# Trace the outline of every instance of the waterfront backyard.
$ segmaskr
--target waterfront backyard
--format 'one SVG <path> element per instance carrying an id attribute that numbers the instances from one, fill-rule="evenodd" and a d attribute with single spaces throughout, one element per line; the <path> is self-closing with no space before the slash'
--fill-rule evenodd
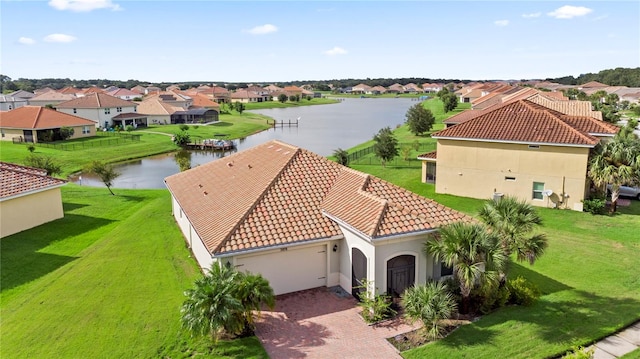
<path id="1" fill-rule="evenodd" d="M 195 340 L 181 330 L 179 322 L 183 291 L 191 286 L 199 272 L 171 215 L 170 197 L 166 189 L 140 190 L 118 189 L 112 197 L 106 189 L 69 184 L 62 189 L 65 218 L 4 238 L 0 242 L 1 316 L 2 358 L 61 357 L 168 357 L 261 358 L 267 355 L 255 337 L 212 344 L 203 340 Z M 558 356 L 574 346 L 588 344 L 640 319 L 640 235 L 640 201 L 631 201 L 614 216 L 594 216 L 586 213 L 539 208 L 545 223 L 541 230 L 549 237 L 549 250 L 534 266 L 512 264 L 511 275 L 522 275 L 539 286 L 544 295 L 532 307 L 507 307 L 485 316 L 476 322 L 461 328 L 443 340 L 402 353 L 407 358 L 437 357 L 468 358 L 541 358 Z M 403 165 L 382 167 L 378 162 L 351 164 L 355 169 L 372 174 L 473 216 L 482 204 L 481 200 L 435 194 L 433 185 L 420 183 L 420 167 Z M 165 135 L 142 134 L 141 143 L 92 152 L 88 150 L 67 151 L 38 147 L 35 152 L 51 154 L 63 160 L 66 175 L 78 169 L 89 155 L 109 157 L 136 149 L 141 153 L 167 145 L 167 150 L 175 149 Z M 2 161 L 18 162 L 29 153 L 24 146 L 0 143 Z M 401 127 L 395 131 L 403 144 L 417 140 L 429 147 L 432 141 L 428 136 L 417 138 Z M 208 130 L 201 126 L 193 132 Z M 256 127 L 263 122 L 256 119 Z"/>

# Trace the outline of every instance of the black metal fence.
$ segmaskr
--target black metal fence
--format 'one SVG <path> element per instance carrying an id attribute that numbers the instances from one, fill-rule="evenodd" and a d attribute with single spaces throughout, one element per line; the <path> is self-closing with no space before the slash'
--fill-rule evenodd
<path id="1" fill-rule="evenodd" d="M 400 155 L 391 160 L 386 163 L 386 166 L 403 167 L 421 167 L 422 161 L 417 159 L 418 155 L 435 150 L 435 143 L 421 143 L 417 145 L 413 143 L 399 143 L 398 147 L 399 149 Z M 374 145 L 354 151 L 348 154 L 348 158 L 349 164 L 366 165 L 371 165 L 382 164 L 379 158 L 375 156 Z"/>
<path id="2" fill-rule="evenodd" d="M 107 147 L 125 143 L 135 142 L 139 142 L 141 135 L 125 133 L 111 132 L 100 132 L 96 133 L 96 137 L 105 137 L 100 139 L 94 138 L 88 140 L 76 141 L 39 142 L 37 143 L 18 141 L 13 140 L 14 144 L 33 145 L 40 147 L 52 148 L 65 151 L 71 151 L 97 147 Z"/>

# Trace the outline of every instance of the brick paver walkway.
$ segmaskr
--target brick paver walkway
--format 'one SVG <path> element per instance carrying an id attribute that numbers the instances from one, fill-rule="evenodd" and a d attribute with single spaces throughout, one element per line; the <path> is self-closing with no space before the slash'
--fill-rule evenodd
<path id="1" fill-rule="evenodd" d="M 349 295 L 342 295 L 329 288 L 317 288 L 310 290 L 279 296 L 276 302 L 276 307 L 273 312 L 263 311 L 256 324 L 256 334 L 272 359 L 289 358 L 338 358 L 342 359 L 353 358 L 400 358 L 398 351 L 385 339 L 417 328 L 407 324 L 400 319 L 373 326 L 367 325 L 359 314 L 360 310 L 355 299 Z"/>

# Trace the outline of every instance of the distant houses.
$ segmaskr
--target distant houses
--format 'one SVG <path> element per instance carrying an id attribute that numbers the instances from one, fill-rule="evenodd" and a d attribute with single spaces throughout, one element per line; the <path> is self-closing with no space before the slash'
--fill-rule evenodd
<path id="1" fill-rule="evenodd" d="M 39 143 L 40 142 L 49 142 L 62 139 L 60 132 L 63 127 L 72 128 L 73 132 L 69 139 L 95 136 L 96 132 L 96 127 L 93 121 L 45 107 L 37 106 L 24 106 L 1 114 L 0 119 L 0 126 L 1 140 L 9 141 Z"/>

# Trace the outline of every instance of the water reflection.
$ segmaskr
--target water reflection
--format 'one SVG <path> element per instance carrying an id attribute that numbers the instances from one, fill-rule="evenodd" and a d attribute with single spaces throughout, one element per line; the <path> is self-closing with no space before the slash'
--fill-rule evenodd
<path id="1" fill-rule="evenodd" d="M 214 151 L 183 151 L 164 154 L 119 164 L 114 167 L 122 174 L 113 183 L 113 188 L 165 188 L 163 181 L 165 177 L 179 172 L 181 167 L 193 167 L 226 156 L 237 151 L 252 147 L 273 139 L 277 139 L 309 150 L 323 156 L 331 155 L 336 148 L 346 149 L 371 139 L 379 129 L 388 126 L 393 128 L 403 123 L 407 109 L 416 103 L 414 99 L 401 98 L 397 99 L 386 98 L 384 99 L 348 99 L 337 104 L 308 106 L 292 108 L 257 110 L 252 112 L 263 114 L 279 121 L 295 120 L 300 117 L 299 126 L 278 127 L 235 141 L 236 149 L 224 152 Z M 104 186 L 97 177 L 82 173 L 82 185 Z M 80 183 L 80 176 L 69 178 L 75 182 Z"/>

